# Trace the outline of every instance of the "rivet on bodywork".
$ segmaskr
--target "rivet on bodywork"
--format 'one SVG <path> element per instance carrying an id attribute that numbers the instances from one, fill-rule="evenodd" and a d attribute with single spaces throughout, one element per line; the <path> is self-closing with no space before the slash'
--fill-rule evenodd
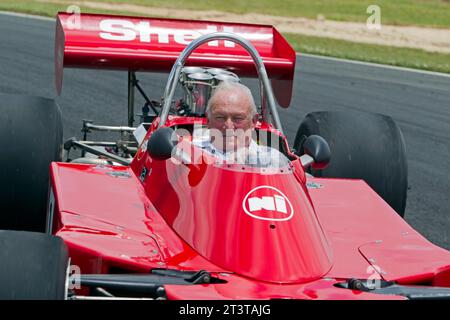
<path id="1" fill-rule="evenodd" d="M 165 294 L 165 288 L 161 286 L 156 289 L 156 294 L 160 297 L 164 296 Z"/>

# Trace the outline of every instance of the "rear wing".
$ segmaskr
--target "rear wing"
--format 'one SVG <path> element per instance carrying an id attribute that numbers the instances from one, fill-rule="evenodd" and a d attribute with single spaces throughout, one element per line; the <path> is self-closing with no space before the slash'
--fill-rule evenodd
<path id="1" fill-rule="evenodd" d="M 248 40 L 255 46 L 263 61 L 272 84 L 275 96 L 281 107 L 288 107 L 291 100 L 296 57 L 295 52 L 282 35 L 272 26 L 263 25 L 170 19 L 91 14 L 76 15 L 65 13 L 58 13 L 56 23 L 55 46 L 55 66 L 57 94 L 62 91 L 63 70 L 66 67 L 158 72 L 170 71 L 179 54 L 191 41 L 207 33 L 220 32 L 228 32 L 235 33 Z M 225 67 L 243 77 L 256 77 L 257 73 L 252 59 L 245 50 L 235 43 L 227 41 L 212 41 L 197 49 L 188 59 L 187 65 L 196 65 L 210 67 Z"/>

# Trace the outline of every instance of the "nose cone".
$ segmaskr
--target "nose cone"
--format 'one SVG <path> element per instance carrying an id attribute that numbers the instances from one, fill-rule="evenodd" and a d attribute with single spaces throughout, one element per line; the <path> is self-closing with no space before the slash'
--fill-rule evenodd
<path id="1" fill-rule="evenodd" d="M 183 239 L 203 256 L 218 266 L 241 275 L 263 281 L 279 283 L 300 283 L 312 281 L 326 274 L 331 268 L 331 251 L 325 236 L 304 188 L 295 178 L 291 172 L 272 174 L 263 174 L 241 170 L 231 170 L 209 164 L 199 184 L 192 188 L 185 184 L 176 169 L 167 171 L 173 173 L 174 188 L 180 198 L 181 209 L 167 220 L 172 227 Z"/>

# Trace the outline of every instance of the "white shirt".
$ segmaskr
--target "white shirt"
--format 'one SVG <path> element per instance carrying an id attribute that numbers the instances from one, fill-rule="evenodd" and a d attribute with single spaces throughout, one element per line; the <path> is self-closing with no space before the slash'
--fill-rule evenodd
<path id="1" fill-rule="evenodd" d="M 283 167 L 289 164 L 289 161 L 286 156 L 276 149 L 266 146 L 258 145 L 253 139 L 247 148 L 243 147 L 235 151 L 225 152 L 216 148 L 209 138 L 208 136 L 201 139 L 194 139 L 192 143 L 196 146 L 208 152 L 224 162 L 228 164 L 243 164 L 258 167 L 274 167 L 276 168 Z"/>

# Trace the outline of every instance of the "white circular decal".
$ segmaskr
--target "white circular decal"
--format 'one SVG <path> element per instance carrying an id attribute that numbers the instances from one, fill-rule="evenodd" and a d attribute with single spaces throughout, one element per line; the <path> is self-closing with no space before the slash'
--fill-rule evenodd
<path id="1" fill-rule="evenodd" d="M 294 214 L 293 206 L 290 201 L 281 191 L 274 187 L 270 186 L 260 186 L 251 190 L 245 197 L 242 204 L 243 209 L 245 213 L 254 218 L 262 220 L 275 221 L 286 221 L 292 218 Z"/>

